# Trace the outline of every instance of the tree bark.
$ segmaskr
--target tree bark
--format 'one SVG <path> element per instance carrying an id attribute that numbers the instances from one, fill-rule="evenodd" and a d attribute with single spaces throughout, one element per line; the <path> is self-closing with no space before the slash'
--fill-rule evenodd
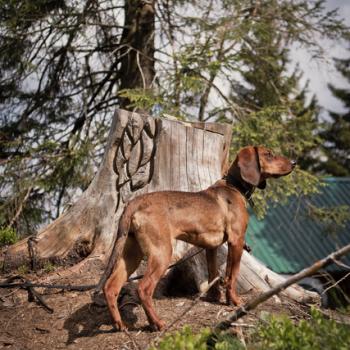
<path id="1" fill-rule="evenodd" d="M 208 187 L 224 175 L 229 165 L 228 158 L 231 139 L 231 128 L 229 124 L 224 125 L 215 123 L 188 123 L 165 119 L 159 119 L 118 109 L 114 116 L 103 159 L 99 169 L 90 185 L 77 202 L 57 219 L 35 235 L 23 240 L 9 248 L 3 255 L 5 266 L 11 267 L 29 263 L 33 267 L 47 260 L 67 260 L 71 263 L 80 261 L 79 272 L 82 266 L 87 266 L 86 270 L 97 280 L 101 271 L 92 270 L 90 262 L 98 261 L 104 267 L 111 251 L 117 231 L 118 221 L 126 203 L 139 194 L 144 193 L 165 190 L 198 191 Z M 245 252 L 242 259 L 239 281 L 239 290 L 244 293 L 251 290 L 264 291 L 281 282 L 284 278 L 269 270 L 252 256 Z M 180 285 L 193 286 L 202 291 L 207 285 L 207 271 L 204 251 L 170 272 L 162 285 L 167 288 Z M 303 302 L 317 300 L 316 294 L 292 286 L 285 291 L 292 299 Z M 184 242 L 176 241 L 173 251 L 173 262 L 197 249 Z M 225 244 L 219 250 L 219 264 L 221 272 L 225 269 L 227 248 Z"/>

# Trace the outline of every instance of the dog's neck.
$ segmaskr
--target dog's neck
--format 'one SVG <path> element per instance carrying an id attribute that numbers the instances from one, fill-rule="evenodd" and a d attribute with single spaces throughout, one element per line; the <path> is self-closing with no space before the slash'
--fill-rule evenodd
<path id="1" fill-rule="evenodd" d="M 239 173 L 239 171 L 234 171 L 233 173 L 229 173 L 222 178 L 226 181 L 227 185 L 232 187 L 238 190 L 245 198 L 251 207 L 254 207 L 254 203 L 252 199 L 252 196 L 254 192 L 256 187 L 244 181 Z"/>

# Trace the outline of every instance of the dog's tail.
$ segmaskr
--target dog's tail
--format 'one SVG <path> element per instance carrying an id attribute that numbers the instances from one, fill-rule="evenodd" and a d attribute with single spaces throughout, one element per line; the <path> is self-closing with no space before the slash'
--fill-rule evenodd
<path id="1" fill-rule="evenodd" d="M 115 239 L 113 249 L 110 256 L 107 266 L 98 283 L 95 290 L 95 294 L 98 294 L 102 289 L 107 280 L 112 273 L 113 269 L 119 258 L 123 252 L 124 248 L 127 238 L 130 227 L 132 212 L 130 206 L 127 206 L 124 211 L 120 219 L 118 227 L 118 231 Z"/>

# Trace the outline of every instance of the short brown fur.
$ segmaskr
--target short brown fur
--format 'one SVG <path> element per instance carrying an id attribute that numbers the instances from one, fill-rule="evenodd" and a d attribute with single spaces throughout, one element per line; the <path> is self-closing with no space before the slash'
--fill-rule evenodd
<path id="1" fill-rule="evenodd" d="M 139 282 L 138 291 L 141 302 L 150 324 L 157 330 L 164 329 L 165 323 L 158 316 L 153 308 L 152 298 L 156 285 L 169 266 L 171 260 L 173 241 L 178 239 L 205 248 L 208 268 L 209 282 L 213 280 L 218 274 L 216 255 L 217 249 L 223 242 L 228 242 L 228 251 L 225 281 L 226 291 L 226 302 L 238 305 L 242 302 L 236 292 L 236 284 L 248 220 L 246 197 L 251 195 L 256 187 L 263 189 L 266 184 L 265 180 L 270 177 L 278 177 L 288 175 L 294 168 L 295 162 L 281 156 L 276 156 L 269 150 L 263 147 L 254 147 L 250 146 L 241 149 L 228 171 L 227 176 L 205 190 L 197 192 L 182 192 L 172 191 L 156 192 L 142 195 L 130 201 L 124 211 L 119 225 L 113 270 L 106 282 L 103 289 L 114 324 L 117 329 L 124 330 L 125 326 L 121 318 L 116 304 L 116 300 L 123 285 L 131 274 L 137 269 L 143 257 L 147 256 L 147 268 L 143 279 Z M 215 284 L 208 293 L 208 298 L 215 300 L 220 299 L 219 285 Z"/>

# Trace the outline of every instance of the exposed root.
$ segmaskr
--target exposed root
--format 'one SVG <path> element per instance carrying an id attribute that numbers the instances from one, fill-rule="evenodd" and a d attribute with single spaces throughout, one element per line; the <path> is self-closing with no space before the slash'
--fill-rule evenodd
<path id="1" fill-rule="evenodd" d="M 27 251 L 22 251 L 18 254 L 9 254 L 4 251 L 0 260 L 2 263 L 2 273 L 8 273 L 21 267 L 25 270 L 34 271 L 39 271 L 49 264 L 53 266 L 60 266 L 64 267 L 76 265 L 80 265 L 84 260 L 90 256 L 93 250 L 93 242 L 86 240 L 80 240 L 76 241 L 68 253 L 63 256 L 54 256 L 47 258 L 41 258 L 36 248 L 37 243 L 37 239 L 30 237 L 22 242 L 28 246 Z"/>

